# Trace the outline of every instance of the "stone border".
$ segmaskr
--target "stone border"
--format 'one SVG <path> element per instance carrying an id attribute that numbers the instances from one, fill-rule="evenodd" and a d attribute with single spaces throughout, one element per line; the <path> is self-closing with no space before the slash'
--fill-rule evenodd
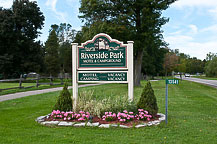
<path id="1" fill-rule="evenodd" d="M 50 114 L 49 114 L 45 116 L 42 116 L 38 117 L 35 121 L 42 125 L 49 126 L 65 126 L 82 127 L 91 127 L 108 128 L 113 127 L 128 128 L 132 128 L 132 125 L 131 127 L 123 125 L 115 124 L 99 124 L 99 122 L 92 123 L 88 122 L 87 123 L 83 122 L 79 123 L 80 122 L 74 122 L 58 121 L 46 121 L 44 120 L 50 116 Z M 160 116 L 158 120 L 151 121 L 147 123 L 142 123 L 135 126 L 135 128 L 139 128 L 147 126 L 158 125 L 160 124 L 160 122 L 165 120 L 165 115 L 161 113 L 156 114 Z"/>

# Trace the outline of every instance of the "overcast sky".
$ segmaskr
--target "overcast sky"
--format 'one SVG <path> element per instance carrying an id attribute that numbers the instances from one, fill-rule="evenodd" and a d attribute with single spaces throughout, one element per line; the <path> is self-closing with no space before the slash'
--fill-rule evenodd
<path id="1" fill-rule="evenodd" d="M 169 43 L 169 48 L 174 49 L 179 49 L 179 52 L 184 52 L 182 53 L 188 54 L 192 57 L 196 57 L 202 60 L 205 59 L 207 53 L 212 52 L 217 54 L 217 0 L 179 0 L 171 5 L 167 10 L 163 12 L 163 17 L 169 17 L 170 21 L 163 27 L 165 41 Z M 74 29 L 79 30 L 81 29 L 82 24 L 78 17 L 79 13 L 79 6 L 80 8 L 79 0 L 37 0 L 39 6 L 45 17 L 45 22 L 41 37 L 39 39 L 45 42 L 48 36 L 48 32 L 52 24 L 68 23 L 71 24 Z M 9 8 L 11 7 L 13 0 L 0 0 L 0 7 Z"/>

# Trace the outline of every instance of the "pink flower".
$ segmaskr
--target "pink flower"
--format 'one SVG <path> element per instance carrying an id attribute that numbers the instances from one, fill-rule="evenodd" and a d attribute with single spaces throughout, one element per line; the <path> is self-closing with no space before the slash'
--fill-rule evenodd
<path id="1" fill-rule="evenodd" d="M 67 117 L 68 115 L 68 113 L 65 113 L 64 116 Z"/>
<path id="2" fill-rule="evenodd" d="M 66 117 L 63 119 L 66 120 Z"/>
<path id="3" fill-rule="evenodd" d="M 83 114 L 85 112 L 83 111 L 79 111 L 79 113 Z"/>
<path id="4" fill-rule="evenodd" d="M 128 113 L 127 110 L 122 111 L 125 113 Z"/>
<path id="5" fill-rule="evenodd" d="M 148 114 L 148 111 L 143 111 L 147 114 Z"/>
<path id="6" fill-rule="evenodd" d="M 105 115 L 109 114 L 107 113 L 109 112 L 105 112 Z"/>
<path id="7" fill-rule="evenodd" d="M 90 113 L 88 112 L 85 113 L 88 115 L 90 115 Z"/>
<path id="8" fill-rule="evenodd" d="M 133 114 L 133 112 L 129 112 L 129 114 Z"/>
<path id="9" fill-rule="evenodd" d="M 116 117 L 116 115 L 117 114 L 113 113 L 113 117 Z"/>
<path id="10" fill-rule="evenodd" d="M 125 117 L 127 117 L 127 115 L 125 114 L 122 115 Z"/>
<path id="11" fill-rule="evenodd" d="M 68 117 L 68 121 L 69 120 L 72 118 Z"/>
<path id="12" fill-rule="evenodd" d="M 140 112 L 145 110 L 141 109 L 138 109 L 139 112 L 140 110 Z"/>
<path id="13" fill-rule="evenodd" d="M 150 118 L 147 118 L 148 121 L 150 121 Z"/>
<path id="14" fill-rule="evenodd" d="M 79 118 L 78 121 L 84 121 L 86 119 L 82 118 Z"/>

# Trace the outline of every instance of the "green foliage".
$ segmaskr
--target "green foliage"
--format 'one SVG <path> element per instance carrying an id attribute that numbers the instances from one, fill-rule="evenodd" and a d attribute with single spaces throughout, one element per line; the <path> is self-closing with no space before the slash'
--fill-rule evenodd
<path id="1" fill-rule="evenodd" d="M 51 25 L 51 29 L 50 31 L 54 30 L 56 33 L 58 39 L 59 47 L 58 51 L 60 67 L 61 68 L 61 72 L 66 73 L 71 73 L 72 71 L 72 51 L 71 44 L 74 40 L 76 33 L 76 32 L 72 27 L 70 24 L 62 23 L 59 25 L 55 25 L 57 24 Z"/>
<path id="2" fill-rule="evenodd" d="M 158 110 L 157 102 L 156 98 L 154 94 L 154 90 L 153 90 L 150 82 L 148 82 L 143 90 L 143 91 L 140 98 L 139 102 L 137 104 L 137 109 L 143 109 L 148 111 L 151 115 L 155 116 L 157 114 Z"/>
<path id="3" fill-rule="evenodd" d="M 137 112 L 137 109 L 135 104 L 133 103 L 129 103 L 127 95 L 123 96 L 119 96 L 115 98 L 108 97 L 100 100 L 101 99 L 96 99 L 93 91 L 83 91 L 79 93 L 76 109 L 76 112 L 78 112 L 81 110 L 89 112 L 92 116 L 93 115 L 101 117 L 106 112 L 112 112 L 116 113 L 121 112 L 124 110 L 132 111 L 133 112 Z"/>
<path id="4" fill-rule="evenodd" d="M 60 68 L 59 65 L 58 51 L 59 47 L 58 40 L 56 33 L 54 30 L 52 30 L 49 35 L 48 39 L 45 44 L 45 62 L 47 70 L 47 72 L 51 75 L 56 76 L 58 73 Z"/>
<path id="5" fill-rule="evenodd" d="M 190 56 L 183 53 L 179 53 L 178 50 L 174 50 L 168 49 L 169 51 L 166 53 L 164 61 L 164 69 L 166 76 L 168 72 L 170 75 L 172 72 L 172 71 L 184 73 L 192 73 L 190 74 L 202 73 L 204 72 L 205 64 L 206 64 L 206 60 L 201 61 L 201 60 L 196 58 L 196 57 L 191 58 Z"/>
<path id="6" fill-rule="evenodd" d="M 55 105 L 53 109 L 55 110 L 66 111 L 64 112 L 68 111 L 72 111 L 73 107 L 72 108 L 72 103 L 73 105 L 71 95 L 69 91 L 68 90 L 68 86 L 66 82 L 64 86 L 64 87 L 59 96 Z"/>
<path id="7" fill-rule="evenodd" d="M 134 41 L 134 45 L 135 81 L 135 85 L 140 85 L 140 77 L 142 69 L 144 73 L 152 73 L 149 68 L 155 68 L 154 73 L 163 67 L 157 63 L 162 63 L 163 56 L 159 48 L 164 47 L 168 44 L 164 42 L 161 28 L 168 20 L 167 18 L 161 17 L 162 11 L 167 9 L 171 3 L 172 3 L 176 0 L 164 0 L 160 1 L 150 0 L 138 0 L 132 1 L 128 0 L 124 1 L 110 0 L 112 1 L 86 0 L 81 0 L 81 6 L 79 10 L 81 14 L 80 18 L 86 22 L 84 28 L 83 26 L 81 34 L 79 33 L 78 37 L 75 38 L 76 42 L 81 42 L 88 39 L 101 32 L 109 34 L 111 37 L 125 42 L 130 40 Z M 143 65 L 143 59 L 145 59 L 145 63 L 152 61 L 150 64 Z M 157 54 L 157 58 L 155 58 Z"/>
<path id="8" fill-rule="evenodd" d="M 211 62 L 210 60 L 207 66 L 206 67 L 206 76 L 213 77 L 217 77 L 217 57 L 213 57 L 215 58 L 212 58 Z"/>
<path id="9" fill-rule="evenodd" d="M 17 76 L 22 73 L 27 73 L 32 71 L 36 72 L 40 72 L 43 64 L 43 60 L 42 47 L 40 41 L 35 40 L 40 33 L 38 30 L 42 29 L 43 25 L 44 17 L 38 6 L 36 2 L 29 2 L 29 0 L 14 0 L 12 7 L 13 8 L 7 9 L 0 8 L 0 50 L 0 68 L 5 78 L 10 78 L 15 72 Z"/>

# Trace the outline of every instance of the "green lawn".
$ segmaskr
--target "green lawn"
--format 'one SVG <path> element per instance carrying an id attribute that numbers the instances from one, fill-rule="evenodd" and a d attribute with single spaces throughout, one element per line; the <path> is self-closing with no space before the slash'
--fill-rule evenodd
<path id="1" fill-rule="evenodd" d="M 36 90 L 45 89 L 58 87 L 62 87 L 64 85 L 52 85 L 54 86 L 46 85 L 40 85 L 37 89 L 37 87 L 28 88 L 24 88 L 20 89 L 21 88 L 12 89 L 0 91 L 0 96 L 3 95 L 10 94 L 20 92 L 22 92 Z M 19 87 L 19 83 L 0 83 L 0 89 L 9 88 L 15 87 Z M 24 83 L 21 85 L 25 87 L 30 86 L 34 86 L 37 84 L 33 83 Z M 70 83 L 69 83 L 70 85 L 72 84 Z"/>
<path id="2" fill-rule="evenodd" d="M 216 89 L 206 86 L 186 81 L 181 81 L 179 85 L 169 85 L 169 107 L 168 111 L 169 117 L 169 122 L 166 126 L 164 122 L 157 126 L 154 126 L 137 129 L 130 129 L 112 128 L 108 129 L 94 128 L 54 127 L 46 127 L 39 124 L 34 121 L 38 116 L 45 115 L 51 112 L 53 106 L 59 93 L 60 92 L 55 92 L 44 94 L 26 97 L 10 101 L 0 102 L 0 143 L 31 144 L 51 143 L 52 144 L 56 143 L 60 144 L 64 143 L 110 143 L 115 144 L 130 143 L 134 144 L 139 143 L 143 144 L 146 143 L 155 144 L 164 143 L 181 144 L 185 143 L 194 144 L 216 144 L 217 132 L 217 93 Z M 78 89 L 81 91 L 86 90 L 94 90 L 95 98 L 111 97 L 115 97 L 118 95 L 123 95 L 127 94 L 127 85 L 123 84 L 110 84 L 98 86 Z M 159 112 L 164 113 L 165 109 L 165 81 L 156 81 L 151 82 L 157 98 L 159 108 Z M 135 87 L 135 98 L 137 101 L 142 91 L 142 87 Z M 146 82 L 142 82 L 143 86 Z"/>
<path id="3" fill-rule="evenodd" d="M 15 87 L 19 87 L 19 83 L 0 83 L 0 89 L 10 88 Z M 34 86 L 37 84 L 35 83 L 22 83 L 22 86 L 26 87 L 29 86 Z"/>
<path id="4" fill-rule="evenodd" d="M 193 78 L 197 78 L 210 80 L 217 80 L 217 78 L 216 77 L 212 77 L 200 76 L 192 76 Z"/>

